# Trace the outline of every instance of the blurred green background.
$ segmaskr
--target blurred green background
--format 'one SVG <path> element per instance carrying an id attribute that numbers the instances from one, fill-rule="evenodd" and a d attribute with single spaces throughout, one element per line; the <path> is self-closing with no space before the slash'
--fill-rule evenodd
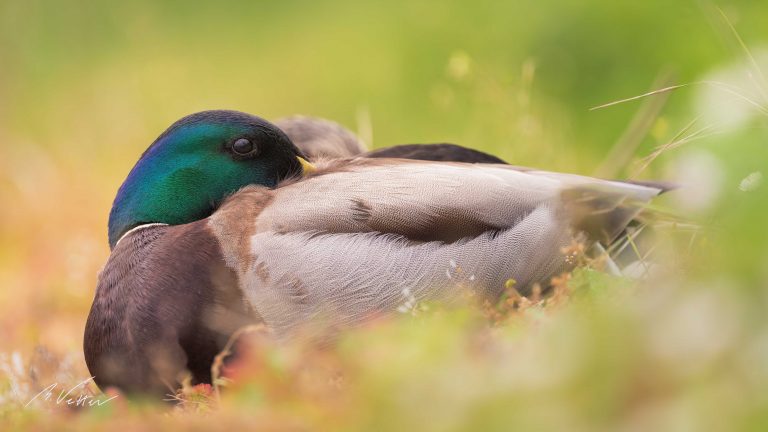
<path id="1" fill-rule="evenodd" d="M 735 305 L 727 319 L 739 323 L 733 354 L 763 339 L 758 358 L 766 360 L 768 327 L 762 319 L 768 284 L 768 194 L 760 181 L 768 163 L 768 4 L 764 1 L 647 0 L 640 2 L 599 0 L 517 1 L 217 1 L 39 1 L 1 0 L 0 5 L 0 263 L 0 352 L 30 358 L 38 345 L 67 360 L 78 373 L 83 373 L 80 349 L 83 328 L 98 271 L 108 255 L 105 223 L 115 191 L 142 151 L 174 120 L 198 110 L 222 108 L 242 110 L 272 119 L 298 113 L 331 118 L 358 132 L 372 147 L 414 142 L 454 142 L 494 153 L 512 163 L 580 173 L 678 180 L 691 187 L 668 198 L 666 203 L 693 220 L 716 228 L 668 253 L 671 263 L 657 288 L 679 292 L 683 304 L 689 291 L 716 293 Z M 692 84 L 668 93 L 591 111 L 592 107 L 675 84 Z M 641 159 L 682 133 L 686 145 L 665 152 L 638 175 Z M 624 318 L 598 313 L 586 328 L 592 331 L 624 324 Z M 605 349 L 643 346 L 637 334 Z M 646 310 L 631 321 L 640 328 L 656 319 Z M 683 329 L 680 338 L 698 337 L 696 320 Z M 728 25 L 732 24 L 744 42 L 743 47 Z M 709 320 L 707 307 L 697 319 Z"/>

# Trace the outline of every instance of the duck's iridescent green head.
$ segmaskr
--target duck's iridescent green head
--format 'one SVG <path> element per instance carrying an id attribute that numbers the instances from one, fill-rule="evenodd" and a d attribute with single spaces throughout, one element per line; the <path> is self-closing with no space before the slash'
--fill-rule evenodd
<path id="1" fill-rule="evenodd" d="M 143 154 L 119 189 L 111 210 L 109 220 L 109 241 L 111 248 L 129 229 L 148 223 L 184 224 L 209 216 L 228 195 L 249 184 L 256 184 L 273 187 L 281 180 L 302 173 L 301 153 L 281 130 L 264 119 L 237 111 L 205 111 L 182 118 L 165 131 Z"/>

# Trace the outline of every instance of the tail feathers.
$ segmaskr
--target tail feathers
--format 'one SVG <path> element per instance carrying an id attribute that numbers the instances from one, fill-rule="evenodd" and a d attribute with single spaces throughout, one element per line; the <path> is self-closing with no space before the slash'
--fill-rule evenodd
<path id="1" fill-rule="evenodd" d="M 610 245 L 617 239 L 640 213 L 651 199 L 661 193 L 660 189 L 632 185 L 627 187 L 620 183 L 602 183 L 598 184 L 590 184 L 578 185 L 564 189 L 561 193 L 561 200 L 575 230 L 586 234 L 590 240 L 600 242 L 605 245 Z"/>
<path id="2" fill-rule="evenodd" d="M 660 190 L 659 195 L 677 189 L 681 186 L 673 182 L 659 181 L 633 180 L 623 180 L 622 182 L 624 183 L 658 189 Z"/>

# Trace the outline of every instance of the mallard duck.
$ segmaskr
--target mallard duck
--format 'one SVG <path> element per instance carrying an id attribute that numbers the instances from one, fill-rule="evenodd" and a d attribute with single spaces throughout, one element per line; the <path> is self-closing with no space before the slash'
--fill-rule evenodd
<path id="1" fill-rule="evenodd" d="M 514 279 L 522 291 L 553 276 L 568 266 L 561 249 L 579 235 L 590 241 L 610 242 L 662 188 L 498 165 L 362 158 L 330 160 L 314 167 L 281 129 L 259 117 L 232 111 L 206 111 L 182 118 L 161 134 L 141 156 L 118 191 L 110 213 L 108 232 L 111 254 L 99 277 L 84 336 L 84 351 L 88 367 L 99 386 L 115 386 L 127 392 L 168 393 L 185 370 L 198 382 L 210 382 L 210 363 L 236 329 L 248 323 L 264 323 L 278 339 L 289 338 L 305 324 L 321 318 L 339 327 L 357 324 L 368 317 L 407 309 L 424 300 L 451 300 L 467 289 L 482 297 L 497 299 L 507 280 Z"/>
<path id="2" fill-rule="evenodd" d="M 338 123 L 325 119 L 307 116 L 292 116 L 276 120 L 275 124 L 286 133 L 293 143 L 311 160 L 340 158 L 360 156 L 372 158 L 401 158 L 419 160 L 446 161 L 474 163 L 492 163 L 505 164 L 503 160 L 495 156 L 476 150 L 449 143 L 419 144 L 404 144 L 368 151 L 360 139 L 353 133 Z"/>

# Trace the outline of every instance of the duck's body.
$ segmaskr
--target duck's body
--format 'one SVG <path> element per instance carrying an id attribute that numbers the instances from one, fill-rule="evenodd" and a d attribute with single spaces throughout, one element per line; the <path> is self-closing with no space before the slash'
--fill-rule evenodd
<path id="1" fill-rule="evenodd" d="M 251 311 L 245 307 L 237 291 L 237 282 L 233 272 L 225 266 L 219 244 L 205 219 L 181 225 L 154 224 L 141 226 L 126 234 L 116 246 L 101 274 L 86 328 L 84 343 L 87 364 L 98 385 L 117 387 L 129 393 L 171 394 L 181 378 L 180 372 L 188 369 L 197 382 L 210 382 L 210 369 L 213 359 L 234 331 L 252 321 Z"/>
<path id="2" fill-rule="evenodd" d="M 495 156 L 473 149 L 450 143 L 410 144 L 402 144 L 368 151 L 364 143 L 352 132 L 336 122 L 320 118 L 305 116 L 292 116 L 277 120 L 275 124 L 286 133 L 293 143 L 312 161 L 327 159 L 350 158 L 359 156 L 370 158 L 398 158 L 415 160 L 502 164 L 507 163 Z"/>
<path id="3" fill-rule="evenodd" d="M 309 160 L 314 161 L 325 159 L 349 158 L 359 156 L 367 151 L 366 146 L 353 132 L 338 123 L 322 118 L 299 115 L 295 115 L 276 120 L 275 125 L 285 132 L 291 140 Z"/>
<path id="4" fill-rule="evenodd" d="M 190 370 L 198 383 L 210 380 L 209 364 L 234 330 L 247 323 L 262 322 L 279 338 L 290 337 L 306 324 L 319 323 L 336 327 L 353 325 L 375 315 L 406 311 L 422 300 L 452 300 L 466 290 L 494 300 L 512 278 L 523 291 L 536 282 L 545 282 L 567 266 L 562 250 L 579 232 L 587 232 L 589 240 L 612 240 L 632 220 L 642 205 L 662 191 L 658 188 L 534 170 L 525 171 L 509 166 L 360 158 L 329 161 L 301 180 L 285 180 L 275 189 L 251 184 L 228 197 L 210 215 L 199 220 L 173 225 L 152 224 L 124 231 L 100 277 L 85 336 L 86 360 L 99 385 L 115 385 L 127 390 L 160 393 L 172 388 L 182 370 Z"/>
<path id="5" fill-rule="evenodd" d="M 476 150 L 450 143 L 433 143 L 429 144 L 405 144 L 373 150 L 362 155 L 369 158 L 399 158 L 415 160 L 452 162 L 499 164 L 506 164 L 506 162 L 495 156 Z"/>

